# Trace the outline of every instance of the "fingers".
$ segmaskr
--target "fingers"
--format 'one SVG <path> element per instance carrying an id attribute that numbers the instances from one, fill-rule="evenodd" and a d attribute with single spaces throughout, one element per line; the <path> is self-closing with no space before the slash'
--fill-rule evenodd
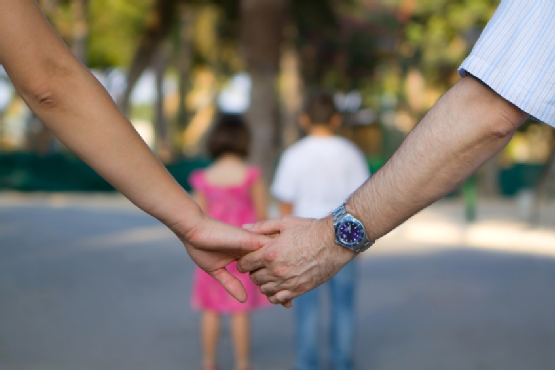
<path id="1" fill-rule="evenodd" d="M 292 306 L 292 302 L 290 299 L 286 299 L 282 301 L 278 302 L 279 301 L 270 299 L 272 295 L 274 298 L 277 294 L 281 292 L 279 287 L 277 283 L 273 282 L 271 282 L 260 286 L 260 290 L 263 294 L 267 295 L 270 302 L 274 304 L 280 304 L 284 307 L 287 308 L 291 308 Z"/>
<path id="2" fill-rule="evenodd" d="M 221 268 L 208 273 L 220 283 L 228 293 L 241 303 L 245 302 L 247 298 L 247 294 L 245 289 L 241 282 L 228 271 L 224 268 Z"/>
<path id="3" fill-rule="evenodd" d="M 254 251 L 260 248 L 265 245 L 272 240 L 269 236 L 262 234 L 255 233 L 245 229 L 244 231 L 245 233 L 244 238 L 246 239 L 240 244 L 245 248 L 246 252 Z"/>
<path id="4" fill-rule="evenodd" d="M 254 271 L 259 269 L 265 267 L 265 261 L 263 260 L 264 252 L 264 248 L 260 248 L 262 249 L 257 250 L 246 255 L 237 261 L 237 268 L 239 272 L 244 273 Z"/>
<path id="5" fill-rule="evenodd" d="M 288 301 L 284 303 L 282 303 L 283 308 L 284 307 L 287 308 L 291 308 L 293 304 L 292 305 L 292 301 Z"/>
<path id="6" fill-rule="evenodd" d="M 291 279 L 285 283 L 279 282 L 269 282 L 264 284 L 259 287 L 261 293 L 269 297 L 274 296 L 279 293 L 283 291 L 287 291 L 295 295 L 287 299 L 289 300 L 309 290 L 305 289 L 306 284 L 298 284 L 295 279 Z"/>
<path id="7" fill-rule="evenodd" d="M 255 285 L 262 286 L 262 285 L 270 282 L 274 282 L 278 281 L 278 278 L 270 273 L 270 271 L 266 268 L 261 268 L 259 269 L 254 271 L 250 273 L 250 278 Z"/>
<path id="8" fill-rule="evenodd" d="M 278 233 L 282 230 L 283 226 L 283 222 L 284 218 L 267 220 L 258 222 L 255 224 L 242 225 L 247 230 L 259 234 L 274 234 Z"/>
<path id="9" fill-rule="evenodd" d="M 234 244 L 240 247 L 244 255 L 245 254 L 254 251 L 260 248 L 265 245 L 273 239 L 263 234 L 250 232 L 250 230 L 233 227 L 233 230 L 236 234 L 236 239 Z M 229 238 L 221 244 L 226 246 L 226 243 L 229 243 Z M 229 236 L 233 234 L 228 233 Z"/>
<path id="10" fill-rule="evenodd" d="M 250 232 L 246 229 L 240 228 L 210 218 L 205 222 L 197 227 L 194 234 L 188 238 L 196 248 L 207 250 L 216 250 L 235 254 L 239 257 L 262 247 L 272 240 L 270 237 L 257 233 Z"/>
<path id="11" fill-rule="evenodd" d="M 276 304 L 282 304 L 283 306 L 288 308 L 292 306 L 292 302 L 291 304 L 292 299 L 296 297 L 296 295 L 292 292 L 288 290 L 282 290 L 269 297 L 268 298 L 271 303 Z"/>

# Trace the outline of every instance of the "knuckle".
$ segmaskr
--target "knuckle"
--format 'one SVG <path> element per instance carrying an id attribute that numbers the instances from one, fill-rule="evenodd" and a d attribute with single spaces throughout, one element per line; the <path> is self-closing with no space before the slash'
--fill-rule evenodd
<path id="1" fill-rule="evenodd" d="M 264 255 L 263 257 L 266 262 L 271 262 L 269 263 L 276 261 L 279 255 L 279 254 L 278 250 L 268 250 Z"/>
<path id="2" fill-rule="evenodd" d="M 284 304 L 292 299 L 294 299 L 289 291 L 280 291 L 282 292 L 276 293 L 276 299 L 280 304 Z"/>
<path id="3" fill-rule="evenodd" d="M 267 284 L 266 285 L 262 285 L 260 288 L 261 293 L 265 295 L 270 296 L 274 294 L 276 290 L 274 289 L 276 288 L 271 285 Z"/>
<path id="4" fill-rule="evenodd" d="M 286 216 L 282 216 L 281 221 L 286 224 L 291 223 L 295 218 L 294 216 L 290 215 L 284 215 Z"/>
<path id="5" fill-rule="evenodd" d="M 275 268 L 274 267 L 273 274 L 274 276 L 281 279 L 286 277 L 287 272 L 287 268 L 284 266 L 280 266 Z"/>

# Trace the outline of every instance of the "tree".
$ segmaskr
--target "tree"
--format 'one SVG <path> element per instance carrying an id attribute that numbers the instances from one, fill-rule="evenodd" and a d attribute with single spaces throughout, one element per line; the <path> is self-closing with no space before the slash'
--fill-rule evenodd
<path id="1" fill-rule="evenodd" d="M 555 183 L 555 130 L 551 130 L 553 137 L 553 144 L 549 155 L 544 165 L 537 185 L 535 189 L 534 200 L 534 210 L 533 208 L 531 223 L 538 225 L 540 221 L 540 208 L 543 200 L 547 199 L 549 185 Z"/>
<path id="2" fill-rule="evenodd" d="M 152 10 L 149 14 L 146 25 L 140 37 L 137 48 L 127 74 L 127 88 L 119 104 L 121 110 L 126 114 L 129 112 L 129 100 L 133 89 L 136 83 L 146 68 L 152 63 L 152 59 L 157 49 L 161 43 L 169 34 L 175 22 L 177 14 L 178 6 L 183 0 L 155 0 Z"/>
<path id="3" fill-rule="evenodd" d="M 89 25 L 89 0 L 72 0 L 71 5 L 74 21 L 72 43 L 72 50 L 76 57 L 80 59 L 83 64 L 87 65 L 87 44 Z"/>
<path id="4" fill-rule="evenodd" d="M 245 115 L 251 129 L 252 135 L 251 157 L 253 161 L 262 167 L 266 179 L 269 180 L 278 146 L 278 116 L 279 108 L 277 88 L 277 77 L 279 72 L 280 56 L 286 12 L 288 4 L 287 0 L 241 0 L 241 25 L 240 44 L 247 71 L 251 79 L 250 107 Z"/>

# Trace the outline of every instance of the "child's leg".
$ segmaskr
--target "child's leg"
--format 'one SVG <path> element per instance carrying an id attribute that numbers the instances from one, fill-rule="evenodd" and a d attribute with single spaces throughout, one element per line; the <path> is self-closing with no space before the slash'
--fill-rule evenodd
<path id="1" fill-rule="evenodd" d="M 203 365 L 206 367 L 210 366 L 214 366 L 216 362 L 216 353 L 219 336 L 220 326 L 220 315 L 213 311 L 207 310 L 203 312 L 201 322 L 201 329 L 202 343 L 204 352 Z"/>
<path id="2" fill-rule="evenodd" d="M 353 260 L 346 265 L 333 277 L 329 280 L 331 307 L 330 336 L 330 357 L 333 370 L 354 370 L 353 357 L 353 351 L 355 335 L 355 297 L 356 265 L 357 261 Z"/>
<path id="3" fill-rule="evenodd" d="M 250 355 L 250 323 L 248 313 L 244 312 L 234 313 L 231 318 L 231 329 L 234 343 L 235 355 L 236 369 L 248 369 L 250 365 L 249 359 Z"/>

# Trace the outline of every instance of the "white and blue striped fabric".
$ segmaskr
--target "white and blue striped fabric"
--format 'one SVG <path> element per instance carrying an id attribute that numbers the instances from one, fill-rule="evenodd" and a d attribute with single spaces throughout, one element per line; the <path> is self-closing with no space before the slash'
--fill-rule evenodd
<path id="1" fill-rule="evenodd" d="M 538 120 L 555 127 L 555 0 L 503 0 L 484 30 L 469 56 L 459 68 L 459 74 L 463 76 L 468 73 L 478 78 L 503 97 Z"/>

